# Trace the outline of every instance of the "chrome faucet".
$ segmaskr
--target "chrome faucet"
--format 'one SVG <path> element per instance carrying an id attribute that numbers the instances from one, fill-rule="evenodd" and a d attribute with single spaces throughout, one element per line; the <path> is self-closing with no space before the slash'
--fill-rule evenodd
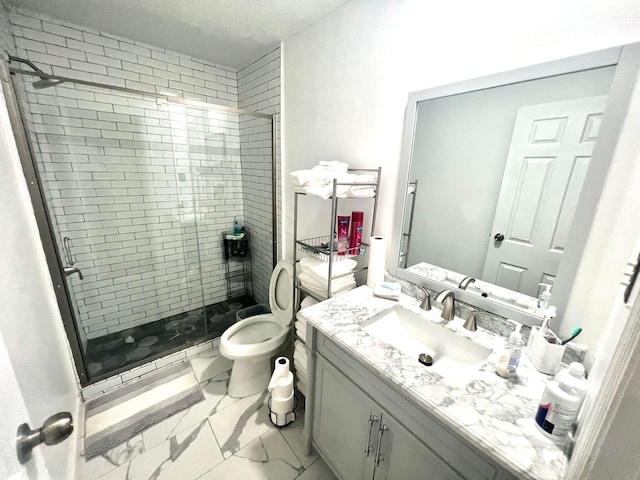
<path id="1" fill-rule="evenodd" d="M 443 309 L 441 315 L 442 319 L 449 321 L 453 319 L 455 315 L 455 299 L 454 292 L 448 289 L 442 291 L 436 296 L 435 300 L 438 302 L 443 304 Z"/>
<path id="2" fill-rule="evenodd" d="M 467 286 L 470 284 L 475 282 L 476 280 L 475 278 L 468 276 L 467 276 L 459 283 L 458 288 L 463 289 L 461 290 L 466 290 Z"/>
<path id="3" fill-rule="evenodd" d="M 476 331 L 477 329 L 476 316 L 479 315 L 486 313 L 486 312 L 480 310 L 476 310 L 469 313 L 468 317 L 463 326 L 466 329 L 472 331 Z"/>
<path id="4" fill-rule="evenodd" d="M 70 266 L 72 267 L 64 267 L 64 273 L 65 277 L 71 275 L 75 273 L 78 273 L 80 280 L 83 280 L 83 275 L 79 268 L 74 266 Z"/>
<path id="5" fill-rule="evenodd" d="M 431 296 L 427 290 L 423 287 L 419 285 L 416 285 L 418 289 L 423 292 L 423 297 L 420 306 L 421 309 L 427 311 L 431 310 Z"/>

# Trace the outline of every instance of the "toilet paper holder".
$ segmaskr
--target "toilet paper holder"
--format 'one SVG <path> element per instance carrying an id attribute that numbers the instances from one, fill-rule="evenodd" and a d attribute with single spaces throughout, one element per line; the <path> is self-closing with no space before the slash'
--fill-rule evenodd
<path id="1" fill-rule="evenodd" d="M 273 396 L 270 396 L 268 402 L 267 406 L 269 410 L 269 418 L 271 422 L 274 426 L 278 428 L 282 428 L 292 423 L 295 419 L 295 411 L 298 405 L 298 399 L 294 392 L 292 411 L 287 412 L 283 415 L 273 411 L 271 407 L 271 403 Z M 273 418 L 275 416 L 276 420 L 275 422 Z"/>

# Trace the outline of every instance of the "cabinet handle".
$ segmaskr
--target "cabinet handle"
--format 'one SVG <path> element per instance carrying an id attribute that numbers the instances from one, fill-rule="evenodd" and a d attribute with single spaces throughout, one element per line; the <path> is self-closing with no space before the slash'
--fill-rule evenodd
<path id="1" fill-rule="evenodd" d="M 365 450 L 366 457 L 368 457 L 372 451 L 374 447 L 371 443 L 371 435 L 373 424 L 373 423 L 378 422 L 378 418 L 376 415 L 372 415 L 370 414 L 368 422 L 369 424 L 369 431 L 366 449 Z"/>
<path id="2" fill-rule="evenodd" d="M 375 466 L 378 467 L 381 461 L 385 460 L 383 456 L 380 452 L 382 439 L 384 432 L 388 430 L 388 426 L 385 424 L 383 424 L 381 429 L 379 429 L 378 434 L 378 439 L 376 453 L 376 457 Z"/>

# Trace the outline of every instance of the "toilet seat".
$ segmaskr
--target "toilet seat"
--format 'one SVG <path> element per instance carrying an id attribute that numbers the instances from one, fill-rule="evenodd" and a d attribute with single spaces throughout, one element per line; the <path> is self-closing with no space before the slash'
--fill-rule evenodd
<path id="1" fill-rule="evenodd" d="M 279 261 L 275 267 L 270 280 L 269 289 L 269 303 L 272 314 L 286 325 L 290 325 L 293 317 L 293 264 L 289 261 L 284 259 Z"/>

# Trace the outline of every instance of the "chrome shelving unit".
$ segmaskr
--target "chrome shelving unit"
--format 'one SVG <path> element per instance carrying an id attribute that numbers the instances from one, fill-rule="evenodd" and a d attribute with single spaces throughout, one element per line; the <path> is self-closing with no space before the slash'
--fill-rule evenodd
<path id="1" fill-rule="evenodd" d="M 366 266 L 357 268 L 349 273 L 333 276 L 333 262 L 356 257 L 366 254 L 369 245 L 364 242 L 358 247 L 337 253 L 336 222 L 339 201 L 347 201 L 355 199 L 370 199 L 374 201 L 371 223 L 371 237 L 374 234 L 378 202 L 378 197 L 381 173 L 381 166 L 376 169 L 349 169 L 348 173 L 361 174 L 370 174 L 376 177 L 375 183 L 341 183 L 334 179 L 332 188 L 331 203 L 330 227 L 328 235 L 302 239 L 298 239 L 298 209 L 300 196 L 306 196 L 305 192 L 295 192 L 294 197 L 294 251 L 293 255 L 294 275 L 294 299 L 298 307 L 300 300 L 300 292 L 310 296 L 319 301 L 325 300 L 315 293 L 300 285 L 297 279 L 297 261 L 301 258 L 300 253 L 328 262 L 327 298 L 332 297 L 331 286 L 331 281 L 340 277 L 366 270 Z M 338 197 L 337 193 L 338 187 L 346 187 L 359 186 L 369 186 L 373 188 L 375 194 L 371 197 Z"/>

